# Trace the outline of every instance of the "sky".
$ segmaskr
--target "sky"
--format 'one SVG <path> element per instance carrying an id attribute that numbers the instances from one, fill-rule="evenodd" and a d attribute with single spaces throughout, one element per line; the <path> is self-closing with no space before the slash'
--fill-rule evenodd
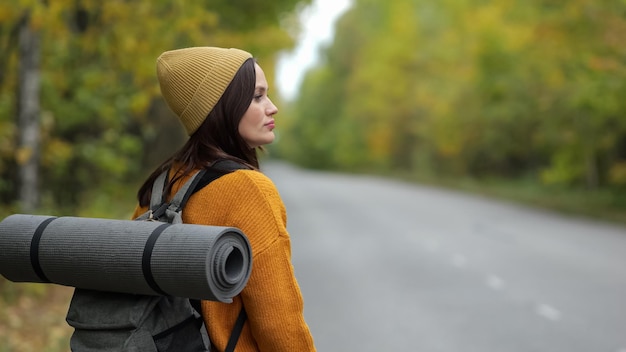
<path id="1" fill-rule="evenodd" d="M 334 35 L 334 22 L 351 6 L 351 0 L 313 0 L 312 4 L 302 10 L 299 16 L 302 26 L 302 31 L 296 41 L 296 46 L 293 51 L 282 53 L 277 64 L 276 83 L 281 94 L 286 100 L 291 100 L 297 96 L 297 92 L 304 75 L 308 69 L 314 66 L 318 58 L 318 51 L 321 45 L 325 45 L 331 41 Z"/>

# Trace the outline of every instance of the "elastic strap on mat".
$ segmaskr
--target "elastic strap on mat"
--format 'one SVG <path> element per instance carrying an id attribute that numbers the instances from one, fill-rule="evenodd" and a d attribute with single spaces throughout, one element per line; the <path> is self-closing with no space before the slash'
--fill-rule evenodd
<path id="1" fill-rule="evenodd" d="M 43 221 L 37 228 L 34 233 L 31 241 L 30 250 L 30 258 L 33 269 L 37 275 L 42 281 L 44 283 L 49 283 L 51 282 L 46 276 L 43 271 L 39 258 L 39 246 L 41 238 L 45 229 L 52 221 L 57 219 L 57 217 L 52 217 Z"/>
<path id="2" fill-rule="evenodd" d="M 156 292 L 163 295 L 169 295 L 161 289 L 156 282 L 153 275 L 151 268 L 151 258 L 154 247 L 156 242 L 158 238 L 166 228 L 171 225 L 167 223 L 164 223 L 155 229 L 150 236 L 146 242 L 143 253 L 142 260 L 142 269 L 144 277 L 149 286 Z"/>

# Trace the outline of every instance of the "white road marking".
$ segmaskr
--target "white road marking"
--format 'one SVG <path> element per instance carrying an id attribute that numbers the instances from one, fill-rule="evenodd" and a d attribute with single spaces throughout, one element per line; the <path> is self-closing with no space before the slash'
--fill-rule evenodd
<path id="1" fill-rule="evenodd" d="M 561 312 L 555 308 L 549 305 L 545 304 L 541 304 L 537 306 L 536 305 L 535 311 L 537 314 L 549 320 L 556 321 L 560 320 L 561 318 Z"/>
<path id="2" fill-rule="evenodd" d="M 489 275 L 486 280 L 486 282 L 487 286 L 495 290 L 501 290 L 504 286 L 504 280 L 503 280 L 499 277 L 495 275 Z"/>

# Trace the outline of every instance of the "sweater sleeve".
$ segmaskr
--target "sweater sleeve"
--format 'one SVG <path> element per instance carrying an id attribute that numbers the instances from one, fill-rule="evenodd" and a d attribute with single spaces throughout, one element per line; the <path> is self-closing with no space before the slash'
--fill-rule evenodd
<path id="1" fill-rule="evenodd" d="M 248 314 L 249 325 L 260 351 L 314 351 L 313 341 L 303 317 L 303 303 L 301 293 L 293 273 L 289 255 L 289 240 L 281 238 L 266 250 L 255 257 L 252 275 L 247 287 L 241 294 L 244 306 Z"/>
<path id="2" fill-rule="evenodd" d="M 247 236 L 251 244 L 253 256 L 252 271 L 249 281 L 238 298 L 231 305 L 217 302 L 203 302 L 203 310 L 209 318 L 209 331 L 218 350 L 223 350 L 227 333 L 215 325 L 215 321 L 225 317 L 229 320 L 233 319 L 243 304 L 249 317 L 236 351 L 260 350 L 258 351 L 315 351 L 313 340 L 303 315 L 303 301 L 300 289 L 296 279 L 291 261 L 291 251 L 290 238 L 286 228 L 286 214 L 284 206 L 276 188 L 269 178 L 259 172 L 246 170 L 235 172 L 215 181 L 214 190 L 206 189 L 207 193 L 215 194 L 217 187 L 222 195 L 220 203 L 229 209 L 219 221 L 225 226 L 239 227 Z M 232 323 L 228 322 L 225 327 L 228 333 L 232 327 Z"/>

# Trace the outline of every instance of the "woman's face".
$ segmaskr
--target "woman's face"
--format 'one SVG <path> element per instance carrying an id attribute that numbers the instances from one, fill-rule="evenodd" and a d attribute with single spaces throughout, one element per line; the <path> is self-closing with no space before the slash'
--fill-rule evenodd
<path id="1" fill-rule="evenodd" d="M 256 81 L 254 97 L 250 105 L 239 123 L 238 130 L 240 135 L 246 142 L 250 148 L 255 148 L 270 143 L 274 140 L 275 136 L 273 131 L 275 127 L 275 122 L 273 117 L 278 111 L 277 107 L 273 104 L 268 95 L 268 84 L 263 71 L 259 65 L 255 64 Z"/>

